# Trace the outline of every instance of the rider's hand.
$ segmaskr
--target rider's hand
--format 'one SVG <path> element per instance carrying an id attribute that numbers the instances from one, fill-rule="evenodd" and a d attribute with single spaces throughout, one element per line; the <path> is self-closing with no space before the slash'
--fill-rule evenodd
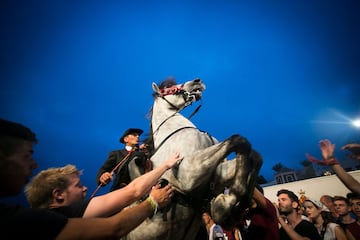
<path id="1" fill-rule="evenodd" d="M 108 172 L 104 172 L 101 176 L 99 180 L 102 185 L 107 185 L 112 179 L 112 174 Z"/>

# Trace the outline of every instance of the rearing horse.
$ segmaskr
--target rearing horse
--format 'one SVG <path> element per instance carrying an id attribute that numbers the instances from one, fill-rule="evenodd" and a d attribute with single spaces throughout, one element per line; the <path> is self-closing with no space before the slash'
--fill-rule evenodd
<path id="1" fill-rule="evenodd" d="M 215 221 L 223 226 L 232 226 L 240 217 L 242 212 L 249 204 L 259 170 L 262 164 L 262 160 L 259 154 L 252 150 L 251 145 L 246 138 L 239 135 L 234 135 L 222 142 L 219 142 L 208 134 L 200 130 L 189 120 L 180 113 L 184 108 L 201 99 L 205 86 L 199 78 L 182 84 L 176 84 L 174 80 L 165 82 L 159 86 L 154 83 L 152 85 L 155 99 L 152 107 L 151 126 L 154 151 L 152 156 L 153 168 L 157 167 L 165 160 L 169 158 L 173 152 L 178 151 L 184 158 L 178 167 L 167 171 L 162 177 L 167 180 L 176 189 L 176 193 L 170 206 L 145 221 L 123 239 L 154 239 L 185 240 L 194 239 L 202 222 L 201 215 L 202 205 L 211 203 L 211 211 Z M 136 167 L 130 163 L 131 176 L 136 177 Z M 225 187 L 230 187 L 230 194 L 223 194 Z M 235 159 L 227 160 L 228 155 L 235 153 Z"/>

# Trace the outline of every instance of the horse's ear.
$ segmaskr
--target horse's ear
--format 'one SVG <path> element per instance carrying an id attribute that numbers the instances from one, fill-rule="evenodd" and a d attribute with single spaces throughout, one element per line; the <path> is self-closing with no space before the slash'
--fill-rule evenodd
<path id="1" fill-rule="evenodd" d="M 155 93 L 160 94 L 160 90 L 156 83 L 153 82 L 152 84 L 152 88 Z"/>

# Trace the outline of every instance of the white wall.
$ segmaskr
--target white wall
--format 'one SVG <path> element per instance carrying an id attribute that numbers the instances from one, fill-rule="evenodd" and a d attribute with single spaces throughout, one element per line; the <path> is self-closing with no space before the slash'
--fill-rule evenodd
<path id="1" fill-rule="evenodd" d="M 301 190 L 305 191 L 305 196 L 319 200 L 322 195 L 326 194 L 332 196 L 337 195 L 341 195 L 346 197 L 346 194 L 351 191 L 345 187 L 335 174 L 334 175 L 318 177 L 299 181 L 289 183 L 273 185 L 271 186 L 263 187 L 264 191 L 264 195 L 273 202 L 277 202 L 277 197 L 276 195 L 278 190 L 283 189 L 287 189 L 293 191 L 299 198 Z M 348 172 L 350 174 L 356 179 L 360 182 L 360 170 Z"/>

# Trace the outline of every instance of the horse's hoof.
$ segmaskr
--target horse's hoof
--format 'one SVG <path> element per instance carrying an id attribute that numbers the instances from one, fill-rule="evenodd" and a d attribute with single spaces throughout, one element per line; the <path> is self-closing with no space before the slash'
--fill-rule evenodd
<path id="1" fill-rule="evenodd" d="M 252 147 L 250 143 L 246 138 L 241 136 L 237 134 L 233 135 L 229 138 L 230 142 L 230 151 L 235 152 L 239 154 L 243 154 L 248 157 L 252 150 Z"/>

